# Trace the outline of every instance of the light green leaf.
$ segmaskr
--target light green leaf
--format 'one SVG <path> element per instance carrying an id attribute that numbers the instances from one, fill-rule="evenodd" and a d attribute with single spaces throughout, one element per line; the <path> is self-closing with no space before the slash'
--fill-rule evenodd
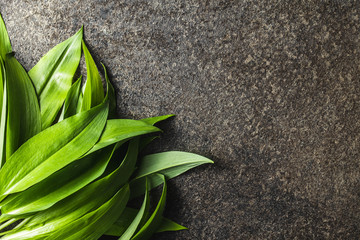
<path id="1" fill-rule="evenodd" d="M 1 13 L 0 16 L 0 55 L 2 59 L 5 59 L 6 54 L 7 54 L 12 52 L 12 50 L 9 37 L 6 29 L 5 24 L 2 18 Z"/>
<path id="2" fill-rule="evenodd" d="M 0 216 L 0 220 L 7 219 L 13 217 L 19 217 L 26 214 L 46 209 L 52 206 L 57 202 L 79 190 L 103 174 L 113 154 L 115 149 L 112 145 L 108 147 L 93 153 L 79 160 L 75 161 L 32 187 L 22 192 L 10 195 L 0 204 L 2 215 Z"/>
<path id="3" fill-rule="evenodd" d="M 41 130 L 41 122 L 39 106 L 35 91 L 27 73 L 16 59 L 9 53 L 4 61 L 6 73 L 8 97 L 8 113 L 6 136 L 6 159 L 8 160 L 11 156 L 22 144 Z"/>
<path id="4" fill-rule="evenodd" d="M 127 182 L 134 170 L 137 157 L 138 141 L 135 139 L 130 142 L 127 153 L 123 161 L 118 168 L 117 168 L 112 172 L 104 177 L 91 183 L 68 197 L 45 210 L 37 213 L 26 222 L 22 227 L 17 229 L 13 234 L 20 234 L 20 231 L 24 233 L 22 236 L 27 232 L 33 233 L 35 237 L 35 232 L 46 234 L 58 229 L 59 225 L 71 222 L 98 208 L 107 201 Z"/>
<path id="5" fill-rule="evenodd" d="M 128 185 L 126 185 L 118 191 L 117 191 L 101 204 L 94 206 L 86 211 L 80 211 L 76 208 L 75 211 L 68 214 L 59 214 L 53 215 L 45 221 L 39 222 L 35 225 L 30 224 L 39 219 L 37 215 L 29 218 L 22 226 L 10 232 L 1 238 L 2 240 L 19 239 L 25 240 L 30 239 L 32 240 L 45 239 L 50 236 L 50 240 L 55 239 L 56 235 L 52 236 L 51 235 L 59 231 L 58 234 L 62 233 L 62 229 L 66 228 L 73 233 L 75 229 L 71 228 L 72 224 L 78 228 L 84 227 L 86 228 L 87 224 L 86 220 L 92 223 L 100 223 L 99 229 L 92 229 L 91 233 L 99 231 L 101 228 L 101 232 L 105 232 L 112 224 L 121 213 L 127 202 L 129 194 L 129 189 Z M 105 223 L 109 222 L 106 226 L 102 225 L 101 222 Z M 111 218 L 111 222 L 109 219 L 104 219 L 101 217 Z M 43 216 L 42 211 L 38 215 Z M 78 239 L 87 239 L 85 238 L 79 237 Z M 97 238 L 89 238 L 93 240 Z M 45 212 L 48 213 L 50 209 Z M 110 211 L 113 214 L 109 214 Z"/>
<path id="6" fill-rule="evenodd" d="M 102 64 L 104 70 L 105 78 L 105 79 L 107 83 L 107 88 L 109 99 L 109 119 L 111 119 L 116 118 L 117 114 L 116 107 L 116 97 L 114 88 L 110 81 L 108 77 L 107 71 L 104 65 Z"/>
<path id="7" fill-rule="evenodd" d="M 99 138 L 106 122 L 108 110 L 108 103 L 104 102 L 103 104 L 88 111 L 78 114 L 52 126 L 38 134 L 25 143 L 13 154 L 0 171 L 0 193 L 2 198 L 9 194 L 22 191 L 30 187 L 44 179 L 77 159 L 89 150 Z"/>
<path id="8" fill-rule="evenodd" d="M 159 227 L 162 221 L 162 217 L 165 206 L 166 200 L 167 186 L 166 182 L 165 177 L 164 175 L 156 174 L 156 177 L 160 178 L 164 185 L 163 184 L 163 189 L 161 197 L 158 203 L 156 208 L 153 213 L 142 228 L 137 232 L 135 236 L 130 239 L 132 240 L 145 240 L 150 238 L 152 234 L 156 232 L 156 231 Z"/>
<path id="9" fill-rule="evenodd" d="M 80 92 L 81 83 L 82 79 L 82 76 L 80 76 L 78 80 L 73 84 L 67 94 L 64 104 L 63 109 L 62 107 L 62 112 L 59 118 L 59 122 L 78 113 L 77 109 L 79 97 L 81 93 Z"/>
<path id="10" fill-rule="evenodd" d="M 6 153 L 6 144 L 5 146 L 6 138 L 6 132 L 7 112 L 7 86 L 5 69 L 2 58 L 0 55 L 0 108 L 0 158 L 0 169 L 5 162 L 6 158 L 5 151 Z"/>
<path id="11" fill-rule="evenodd" d="M 133 219 L 132 221 L 124 232 L 119 239 L 120 240 L 130 240 L 138 228 L 142 226 L 142 222 L 145 220 L 146 214 L 149 208 L 149 190 L 148 183 L 145 179 L 145 195 L 142 206 L 134 218 L 130 218 Z"/>
<path id="12" fill-rule="evenodd" d="M 144 177 L 147 175 L 152 187 L 156 187 L 162 183 L 160 179 L 150 174 L 156 173 L 160 173 L 164 175 L 169 179 L 173 178 L 193 168 L 203 164 L 210 163 L 214 162 L 202 156 L 196 154 L 184 152 L 176 151 L 170 151 L 161 153 L 146 155 L 141 161 L 139 167 L 131 184 L 131 190 L 132 188 L 131 196 L 132 198 L 141 195 L 144 191 L 143 187 L 144 183 Z"/>
<path id="13" fill-rule="evenodd" d="M 166 115 L 154 117 L 142 119 L 140 120 L 150 125 L 153 125 L 161 121 L 163 121 L 171 117 L 173 117 L 176 115 L 172 114 L 170 115 Z"/>
<path id="14" fill-rule="evenodd" d="M 90 53 L 87 48 L 83 40 L 82 42 L 82 46 L 84 53 L 86 64 L 87 74 L 87 78 L 84 91 L 82 105 L 82 111 L 88 110 L 89 109 L 99 104 L 103 101 L 104 97 L 104 90 L 102 84 L 101 78 L 96 65 Z"/>
<path id="15" fill-rule="evenodd" d="M 97 239 L 103 235 L 106 231 L 116 220 L 121 214 L 124 209 L 129 198 L 129 186 L 125 185 L 122 189 L 115 194 L 109 201 L 104 204 L 99 208 L 85 215 L 79 219 L 75 221 L 70 223 L 64 227 L 59 229 L 55 233 L 50 235 L 46 240 L 67 240 L 90 239 Z"/>
<path id="16" fill-rule="evenodd" d="M 42 122 L 42 129 L 46 128 L 52 124 L 64 102 L 68 91 L 71 87 L 73 78 L 80 61 L 81 53 L 81 44 L 83 33 L 82 27 L 76 34 L 65 41 L 59 44 L 52 49 L 44 56 L 40 60 L 29 72 L 29 75 L 33 82 L 40 101 L 40 105 Z"/>
<path id="17" fill-rule="evenodd" d="M 90 153 L 107 146 L 120 141 L 124 141 L 137 136 L 141 135 L 156 132 L 161 130 L 138 120 L 122 119 L 114 119 L 112 120 L 108 120 L 105 129 L 98 142 L 89 152 Z"/>

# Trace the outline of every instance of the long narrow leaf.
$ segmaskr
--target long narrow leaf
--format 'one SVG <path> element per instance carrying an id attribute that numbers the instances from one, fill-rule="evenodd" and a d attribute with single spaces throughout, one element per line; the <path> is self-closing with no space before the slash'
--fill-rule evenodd
<path id="1" fill-rule="evenodd" d="M 166 115 L 154 117 L 142 119 L 140 120 L 150 125 L 153 125 L 161 121 L 163 121 L 171 117 L 172 117 L 176 116 L 173 114 L 169 114 L 171 115 Z"/>
<path id="2" fill-rule="evenodd" d="M 162 131 L 161 130 L 153 126 L 147 124 L 141 121 L 136 120 L 124 119 L 114 119 L 112 120 L 108 120 L 105 128 L 103 133 L 100 138 L 99 141 L 89 152 L 90 153 L 97 150 L 117 142 L 127 140 L 130 138 L 141 135 L 155 132 Z"/>
<path id="3" fill-rule="evenodd" d="M 107 83 L 107 88 L 109 99 L 109 119 L 111 119 L 116 118 L 117 114 L 116 109 L 116 97 L 114 88 L 110 81 L 108 77 L 107 71 L 105 66 L 102 64 L 104 70 L 105 78 L 105 79 Z"/>
<path id="4" fill-rule="evenodd" d="M 7 54 L 5 61 L 6 78 L 8 95 L 8 115 L 6 137 L 6 159 L 9 159 L 14 152 L 27 140 L 38 133 L 41 129 L 41 122 L 39 106 L 35 91 L 27 73 L 17 60 L 10 54 Z"/>
<path id="5" fill-rule="evenodd" d="M 0 98 L 0 110 L 1 108 L 0 115 L 0 165 L 0 169 L 5 162 L 6 158 L 5 151 L 6 153 L 6 144 L 5 146 L 6 138 L 6 132 L 7 112 L 7 86 L 5 69 L 2 58 L 0 55 L 0 89 L 1 87 L 0 93 L 1 91 Z"/>
<path id="6" fill-rule="evenodd" d="M 129 189 L 128 185 L 126 185 L 118 191 L 117 191 L 107 200 L 98 206 L 91 210 L 79 213 L 79 211 L 75 211 L 76 214 L 72 213 L 72 214 L 56 216 L 45 221 L 40 224 L 34 226 L 28 227 L 26 222 L 22 227 L 15 230 L 16 231 L 11 231 L 2 238 L 2 240 L 19 239 L 25 240 L 30 239 L 32 240 L 45 239 L 58 231 L 61 233 L 61 229 L 75 225 L 78 227 L 86 225 L 86 221 L 84 225 L 83 220 L 95 220 L 102 215 L 109 210 L 109 207 L 116 207 L 119 212 L 119 216 L 121 213 L 121 208 L 125 207 L 126 201 L 127 203 L 129 193 Z M 49 238 L 54 240 L 55 235 Z M 32 221 L 31 217 L 28 222 Z M 115 221 L 116 219 L 117 215 L 115 215 Z M 79 239 L 85 239 L 83 238 L 76 238 Z M 94 228 L 93 231 L 97 231 Z M 104 232 L 107 230 L 105 228 Z M 111 222 L 109 226 L 111 226 Z"/>
<path id="7" fill-rule="evenodd" d="M 59 44 L 52 49 L 44 56 L 40 60 L 29 72 L 29 76 L 31 77 L 40 100 L 41 115 L 42 121 L 42 129 L 46 128 L 52 124 L 65 100 L 67 93 L 71 86 L 73 78 L 80 61 L 81 53 L 81 44 L 83 32 L 82 27 L 76 34 L 65 41 Z"/>
<path id="8" fill-rule="evenodd" d="M 75 221 L 70 223 L 64 227 L 59 229 L 54 233 L 48 236 L 47 240 L 73 240 L 84 239 L 88 240 L 92 239 L 96 240 L 105 233 L 121 214 L 124 209 L 129 198 L 130 191 L 128 185 L 125 185 L 122 189 L 115 194 L 110 200 L 94 211 L 87 214 Z"/>
<path id="9" fill-rule="evenodd" d="M 19 217 L 26 214 L 47 209 L 59 201 L 79 190 L 103 174 L 112 156 L 115 149 L 112 145 L 102 150 L 98 151 L 72 163 L 42 181 L 34 186 L 22 192 L 14 194 L 6 198 L 0 205 L 2 214 L 0 219 L 7 219 L 13 217 Z"/>
<path id="10" fill-rule="evenodd" d="M 158 203 L 156 208 L 153 213 L 143 227 L 137 232 L 135 236 L 130 239 L 132 240 L 145 240 L 150 238 L 152 234 L 156 232 L 156 231 L 159 227 L 162 221 L 162 217 L 165 206 L 166 201 L 167 187 L 166 181 L 164 175 L 157 174 L 156 176 L 161 179 L 164 185 L 163 184 L 163 189 L 161 197 Z"/>
<path id="11" fill-rule="evenodd" d="M 83 40 L 82 42 L 82 46 L 84 53 L 86 65 L 87 73 L 87 79 L 85 84 L 85 88 L 83 96 L 82 107 L 82 111 L 88 110 L 89 109 L 99 104 L 103 101 L 104 97 L 104 92 L 101 80 L 101 78 L 96 65 L 89 51 L 86 46 L 86 45 Z"/>
<path id="12" fill-rule="evenodd" d="M 117 192 L 119 188 L 126 184 L 134 170 L 137 156 L 138 141 L 134 139 L 130 143 L 127 153 L 121 165 L 108 175 L 84 187 L 80 190 L 71 195 L 65 199 L 57 203 L 48 209 L 39 212 L 32 217 L 29 221 L 15 232 L 23 232 L 32 231 L 33 229 L 37 229 L 43 233 L 51 231 L 61 223 L 73 221 L 99 207 L 107 201 Z"/>
<path id="13" fill-rule="evenodd" d="M 6 29 L 5 24 L 2 18 L 1 13 L 0 16 L 0 55 L 2 59 L 5 59 L 6 54 L 7 54 L 12 52 L 12 50 L 9 37 Z"/>
<path id="14" fill-rule="evenodd" d="M 77 159 L 90 149 L 98 139 L 105 125 L 108 111 L 108 105 L 106 101 L 102 105 L 67 119 L 43 131 L 29 140 L 18 149 L 6 163 L 0 171 L 0 193 L 2 198 L 9 194 L 22 191 L 34 185 Z"/>
<path id="15" fill-rule="evenodd" d="M 156 187 L 162 183 L 158 177 L 153 177 L 152 173 L 160 173 L 164 175 L 169 179 L 173 178 L 193 168 L 203 164 L 210 163 L 214 162 L 202 156 L 195 154 L 185 152 L 175 151 L 170 151 L 161 153 L 146 155 L 141 161 L 139 167 L 131 184 L 131 189 L 134 189 L 131 193 L 131 198 L 141 195 L 144 191 L 143 187 L 145 179 L 144 178 L 146 175 L 151 183 L 152 187 Z"/>
<path id="16" fill-rule="evenodd" d="M 79 77 L 79 78 L 71 87 L 66 97 L 63 108 L 62 107 L 62 112 L 59 118 L 59 121 L 61 121 L 78 113 L 77 109 L 80 92 L 82 77 Z"/>
<path id="17" fill-rule="evenodd" d="M 132 221 L 137 215 L 139 211 L 138 209 L 129 208 L 125 208 L 125 209 L 122 214 L 114 224 L 106 231 L 105 235 L 114 236 L 120 237 L 127 229 L 130 225 Z M 156 232 L 175 231 L 186 230 L 187 228 L 169 219 L 163 217 L 160 225 Z"/>
<path id="18" fill-rule="evenodd" d="M 148 210 L 149 206 L 149 190 L 148 183 L 149 182 L 145 181 L 145 195 L 142 206 L 136 215 L 133 219 L 133 220 L 119 239 L 120 240 L 130 240 L 131 238 L 139 227 L 144 219 Z"/>

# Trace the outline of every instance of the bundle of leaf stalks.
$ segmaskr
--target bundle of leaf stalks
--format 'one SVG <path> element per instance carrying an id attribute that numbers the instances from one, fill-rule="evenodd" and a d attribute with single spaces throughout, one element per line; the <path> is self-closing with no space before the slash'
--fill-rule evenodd
<path id="1" fill-rule="evenodd" d="M 161 131 L 154 124 L 173 116 L 169 115 L 138 120 L 116 119 L 115 93 L 104 68 L 104 77 L 107 87 L 104 91 L 99 71 L 83 40 L 83 28 L 70 38 L 51 49 L 28 73 L 14 57 L 4 22 L 0 14 L 0 150 L 1 162 L 0 177 L 1 239 L 47 239 L 51 240 L 80 239 L 97 239 L 104 235 L 116 236 L 120 240 L 131 239 L 142 240 L 147 239 L 156 232 L 181 230 L 186 228 L 163 217 L 167 189 L 166 181 L 192 168 L 212 161 L 204 157 L 190 153 L 173 151 L 147 155 L 138 160 L 138 154 L 146 145 L 156 138 L 153 134 Z M 87 77 L 83 85 L 81 77 L 73 81 L 83 52 L 85 57 Z M 155 206 L 149 207 L 149 192 L 152 188 L 163 185 L 160 198 Z M 128 207 L 129 201 L 137 196 L 142 199 L 138 209 Z"/>

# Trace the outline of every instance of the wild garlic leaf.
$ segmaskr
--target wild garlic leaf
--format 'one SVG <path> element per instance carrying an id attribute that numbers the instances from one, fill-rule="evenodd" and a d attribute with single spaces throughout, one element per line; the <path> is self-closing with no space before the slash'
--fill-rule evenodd
<path id="1" fill-rule="evenodd" d="M 171 117 L 176 116 L 173 114 L 169 115 L 165 115 L 156 117 L 147 118 L 143 119 L 140 120 L 150 125 L 154 125 L 159 122 L 162 121 L 163 121 Z M 139 151 L 141 151 L 149 144 L 154 140 L 158 138 L 160 136 L 148 136 L 146 137 L 142 137 L 140 143 Z"/>
<path id="2" fill-rule="evenodd" d="M 5 157 L 6 147 L 5 143 L 6 141 L 6 132 L 7 112 L 7 87 L 5 68 L 2 58 L 0 55 L 0 108 L 0 169 L 5 162 L 6 155 Z"/>
<path id="3" fill-rule="evenodd" d="M 108 110 L 108 102 L 104 103 L 88 111 L 78 114 L 63 121 L 41 132 L 26 142 L 13 154 L 0 171 L 0 189 L 1 199 L 9 194 L 19 192 L 24 190 L 43 180 L 52 174 L 79 158 L 91 148 L 97 141 L 105 126 Z"/>
<path id="4" fill-rule="evenodd" d="M 78 113 L 77 109 L 80 92 L 81 83 L 82 79 L 82 76 L 80 76 L 78 80 L 73 84 L 67 94 L 61 114 L 59 118 L 59 122 Z"/>
<path id="5" fill-rule="evenodd" d="M 159 227 L 156 232 L 176 231 L 184 230 L 189 229 L 169 219 L 165 218 L 163 218 L 161 223 Z"/>
<path id="6" fill-rule="evenodd" d="M 84 111 L 89 109 L 99 104 L 103 101 L 104 97 L 104 90 L 102 84 L 101 78 L 96 65 L 84 41 L 82 41 L 82 46 L 86 63 L 87 77 L 84 90 L 83 96 L 82 107 L 82 111 Z"/>
<path id="7" fill-rule="evenodd" d="M 120 237 L 126 230 L 130 225 L 138 213 L 140 209 L 137 209 L 126 207 L 122 214 L 114 224 L 106 231 L 105 235 L 114 236 Z M 163 217 L 160 225 L 156 232 L 175 231 L 183 230 L 187 229 L 187 228 L 169 219 Z"/>
<path id="8" fill-rule="evenodd" d="M 150 174 L 156 173 L 160 173 L 164 175 L 169 179 L 173 178 L 193 168 L 203 164 L 210 163 L 214 162 L 202 156 L 196 154 L 178 151 L 168 151 L 170 152 L 165 152 L 147 155 L 140 160 L 140 163 L 133 180 L 130 185 L 132 190 L 131 194 L 131 198 L 141 195 L 144 191 L 143 187 L 144 183 L 144 177 L 148 177 L 152 187 L 156 187 L 162 183 L 160 179 Z"/>
<path id="9" fill-rule="evenodd" d="M 73 221 L 98 208 L 107 201 L 123 186 L 127 183 L 134 170 L 137 157 L 138 141 L 135 139 L 130 141 L 127 153 L 123 161 L 118 168 L 109 174 L 89 184 L 78 191 L 47 209 L 37 213 L 25 224 L 16 232 L 29 231 L 33 229 L 38 229 L 39 232 L 51 232 L 60 223 L 69 222 Z"/>
<path id="10" fill-rule="evenodd" d="M 171 115 L 166 115 L 154 117 L 142 119 L 140 120 L 150 125 L 153 125 L 161 121 L 163 121 L 171 117 L 172 117 L 176 116 L 173 114 L 169 114 Z"/>
<path id="11" fill-rule="evenodd" d="M 53 48 L 41 58 L 39 62 L 29 71 L 29 75 L 33 82 L 40 102 L 41 115 L 42 121 L 42 129 L 49 127 L 53 122 L 63 104 L 72 83 L 75 72 L 78 67 L 81 55 L 81 44 L 83 33 L 82 27 L 76 34 Z"/>
<path id="12" fill-rule="evenodd" d="M 141 207 L 132 221 L 124 232 L 119 239 L 120 240 L 130 240 L 131 238 L 135 233 L 138 228 L 142 226 L 141 222 L 143 222 L 144 221 L 150 205 L 149 198 L 149 188 L 148 183 L 145 179 L 145 195 L 142 206 Z"/>
<path id="13" fill-rule="evenodd" d="M 113 119 L 117 117 L 116 106 L 116 97 L 114 88 L 110 81 L 108 77 L 107 71 L 105 66 L 102 64 L 104 71 L 105 79 L 107 83 L 107 88 L 109 100 L 109 119 Z"/>
<path id="14" fill-rule="evenodd" d="M 156 231 L 159 227 L 162 221 L 162 217 L 165 206 L 166 201 L 167 187 L 165 176 L 160 174 L 156 174 L 155 176 L 160 179 L 163 183 L 163 189 L 162 194 L 158 203 L 154 211 L 143 227 L 136 233 L 134 237 L 131 238 L 131 240 L 145 240 L 150 238 Z"/>
<path id="15" fill-rule="evenodd" d="M 12 217 L 20 217 L 26 214 L 46 209 L 52 206 L 59 201 L 65 198 L 84 187 L 91 182 L 103 174 L 114 152 L 115 148 L 114 146 L 109 146 L 109 147 L 93 153 L 73 162 L 67 166 L 30 188 L 22 192 L 13 194 L 9 196 L 2 202 L 0 204 L 2 214 L 0 217 L 0 221 L 4 219 L 8 219 Z"/>
<path id="16" fill-rule="evenodd" d="M 10 42 L 10 41 L 5 24 L 3 19 L 0 13 L 0 55 L 2 59 L 5 59 L 6 54 L 10 53 L 12 52 L 12 48 Z"/>
<path id="17" fill-rule="evenodd" d="M 127 202 L 129 194 L 129 188 L 127 184 L 112 195 L 102 203 L 87 211 L 80 211 L 77 209 L 69 214 L 54 216 L 46 221 L 41 222 L 36 225 L 28 225 L 36 219 L 37 219 L 37 215 L 30 217 L 28 221 L 21 227 L 8 233 L 8 234 L 1 238 L 2 240 L 19 239 L 25 240 L 52 239 L 68 239 L 65 231 L 65 237 L 62 230 L 66 229 L 72 233 L 76 233 L 75 229 L 79 230 L 80 227 L 86 228 L 88 222 L 100 224 L 98 231 L 105 232 L 121 213 Z M 96 229 L 92 229 L 92 231 L 87 231 L 87 234 L 91 234 L 95 232 L 99 234 Z M 69 238 L 72 239 L 87 239 L 82 237 L 78 237 L 76 238 Z M 100 218 L 106 214 L 105 218 L 111 218 L 111 222 L 109 219 Z M 65 238 L 56 238 L 61 236 Z M 96 238 L 87 238 L 90 239 L 98 239 Z M 112 211 L 120 211 L 117 213 Z M 107 226 L 103 226 L 105 222 Z M 72 226 L 76 226 L 73 230 Z"/>
<path id="18" fill-rule="evenodd" d="M 108 120 L 103 133 L 100 138 L 98 142 L 89 152 L 90 153 L 107 146 L 117 142 L 127 140 L 136 136 L 161 131 L 161 130 L 155 127 L 138 120 L 124 119 L 111 119 L 113 120 Z"/>
<path id="19" fill-rule="evenodd" d="M 122 189 L 117 192 L 110 200 L 97 209 L 72 222 L 61 228 L 54 233 L 48 236 L 47 240 L 67 240 L 90 239 L 97 239 L 105 233 L 121 214 L 125 207 L 129 198 L 130 193 L 129 186 L 125 185 Z"/>
<path id="20" fill-rule="evenodd" d="M 6 159 L 8 160 L 11 156 L 22 144 L 41 130 L 41 124 L 40 111 L 36 94 L 30 79 L 27 73 L 17 60 L 11 54 L 7 54 L 4 61 L 6 74 L 7 83 L 8 101 L 7 106 L 8 104 L 6 139 Z"/>

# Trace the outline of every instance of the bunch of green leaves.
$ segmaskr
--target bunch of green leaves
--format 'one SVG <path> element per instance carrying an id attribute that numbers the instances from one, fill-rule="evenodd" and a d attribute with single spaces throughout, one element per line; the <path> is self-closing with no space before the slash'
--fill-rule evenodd
<path id="1" fill-rule="evenodd" d="M 76 34 L 53 48 L 27 73 L 14 56 L 4 22 L 0 15 L 0 207 L 1 211 L 0 226 L 2 239 L 77 239 L 97 239 L 103 235 L 117 236 L 121 240 L 131 239 L 136 240 L 148 239 L 155 232 L 180 230 L 185 228 L 170 220 L 163 217 L 167 188 L 166 181 L 192 168 L 212 161 L 199 155 L 183 152 L 173 151 L 147 155 L 140 158 L 139 153 L 161 130 L 153 125 L 172 116 L 168 115 L 139 120 L 117 119 L 115 109 L 116 105 L 115 94 L 104 67 L 104 78 L 107 86 L 104 90 L 99 71 L 83 39 L 83 29 L 79 30 Z M 150 207 L 150 189 L 162 185 L 162 193 L 156 206 Z M 75 79 L 82 52 L 86 63 L 86 81 L 82 82 L 82 77 Z M 128 208 L 129 200 L 144 195 L 140 209 Z"/>

